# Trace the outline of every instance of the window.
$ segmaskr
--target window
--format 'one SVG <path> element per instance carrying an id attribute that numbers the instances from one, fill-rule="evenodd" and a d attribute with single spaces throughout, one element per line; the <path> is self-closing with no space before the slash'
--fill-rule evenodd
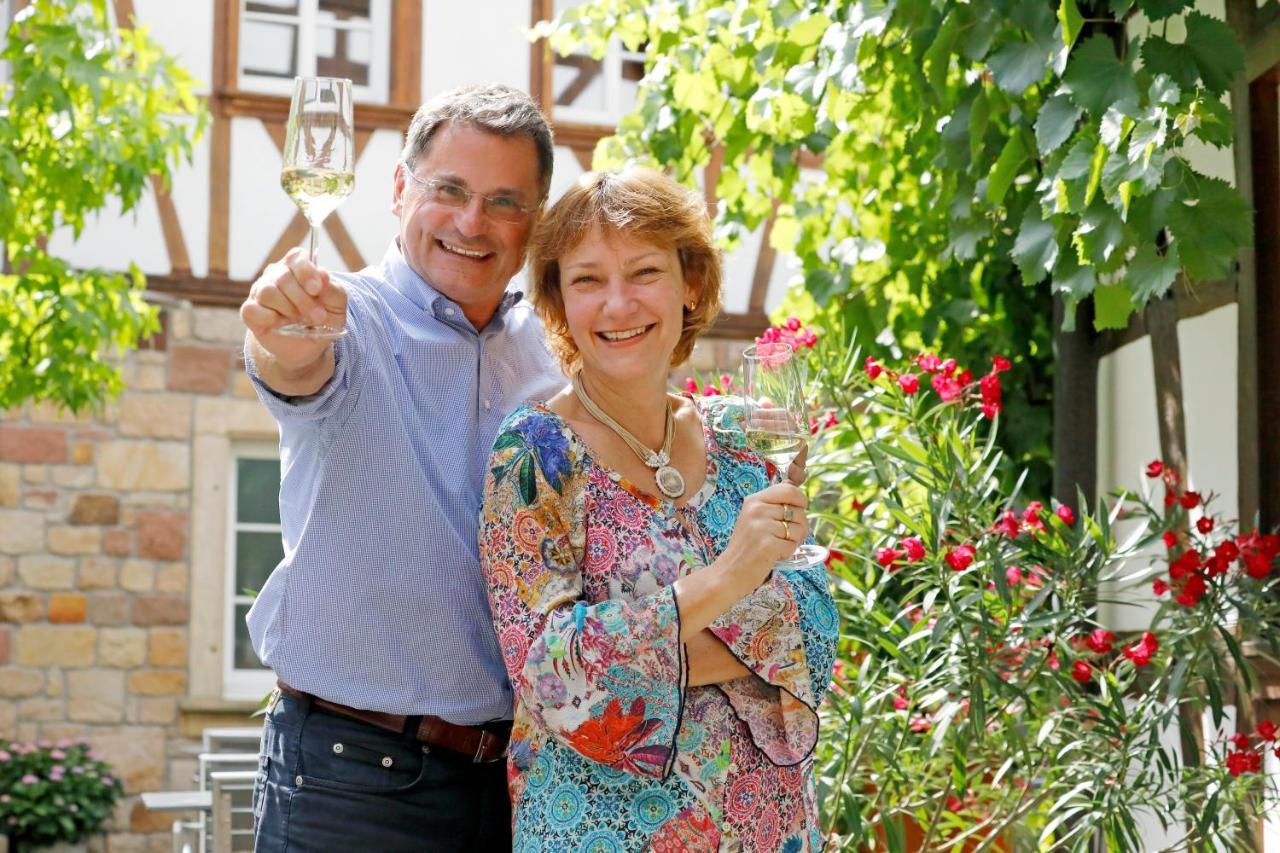
<path id="1" fill-rule="evenodd" d="M 294 76 L 329 76 L 350 78 L 357 101 L 386 103 L 389 90 L 391 0 L 240 0 L 239 85 L 242 89 L 290 95 Z"/>
<path id="2" fill-rule="evenodd" d="M 271 572 L 283 557 L 279 511 L 280 465 L 276 446 L 268 444 L 245 444 L 235 446 L 232 453 L 228 492 L 230 496 L 227 553 L 227 579 L 223 693 L 225 697 L 259 699 L 273 688 L 274 676 L 258 659 L 251 645 L 245 619 L 256 592 L 262 588 Z"/>
<path id="3" fill-rule="evenodd" d="M 4 45 L 6 39 L 5 35 L 11 22 L 12 10 L 10 0 L 0 0 L 0 46 Z M 5 92 L 9 79 L 9 63 L 0 60 L 0 102 L 7 102 L 8 96 Z"/>
<path id="4" fill-rule="evenodd" d="M 626 51 L 620 43 L 613 43 L 602 60 L 597 60 L 585 53 L 566 56 L 555 55 L 551 82 L 554 99 L 554 116 L 557 120 L 613 126 L 634 107 L 638 85 L 645 72 L 645 56 L 643 51 Z M 579 4 L 582 0 L 556 0 L 554 10 L 557 15 Z"/>

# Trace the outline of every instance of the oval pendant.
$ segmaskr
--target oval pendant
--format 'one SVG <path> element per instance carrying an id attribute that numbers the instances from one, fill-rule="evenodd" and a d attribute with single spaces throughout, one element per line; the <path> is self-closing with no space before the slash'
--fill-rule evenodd
<path id="1" fill-rule="evenodd" d="M 677 469 L 669 465 L 665 465 L 656 469 L 655 476 L 656 484 L 661 492 L 670 499 L 677 499 L 685 493 L 685 482 L 683 477 Z"/>

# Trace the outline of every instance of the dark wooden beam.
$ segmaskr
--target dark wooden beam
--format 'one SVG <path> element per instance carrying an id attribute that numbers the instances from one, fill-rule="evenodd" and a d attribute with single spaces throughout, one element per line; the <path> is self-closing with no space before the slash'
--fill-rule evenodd
<path id="1" fill-rule="evenodd" d="M 531 44 L 530 63 L 530 93 L 545 115 L 550 118 L 554 99 L 552 85 L 552 67 L 554 59 L 548 40 L 544 38 Z M 541 21 L 552 19 L 554 10 L 553 0 L 531 0 L 530 25 L 534 26 Z"/>
<path id="2" fill-rule="evenodd" d="M 416 110 L 422 99 L 421 83 L 423 14 L 422 0 L 394 0 L 390 52 L 391 60 L 389 102 L 392 106 Z"/>
<path id="3" fill-rule="evenodd" d="M 1180 277 L 1172 291 L 1179 321 L 1190 319 L 1237 302 L 1238 279 L 1223 280 L 1191 285 Z M 1099 358 L 1105 356 L 1148 335 L 1148 325 L 1144 315 L 1135 315 L 1126 329 L 1108 331 L 1099 336 L 1098 345 Z"/>
<path id="4" fill-rule="evenodd" d="M 1053 497 L 1079 510 L 1077 495 L 1082 492 L 1091 510 L 1097 501 L 1098 361 L 1097 333 L 1093 329 L 1093 301 L 1088 300 L 1076 307 L 1075 332 L 1063 332 L 1062 325 L 1066 309 L 1061 297 L 1055 296 L 1053 316 L 1054 342 L 1054 368 L 1052 410 L 1053 432 Z"/>
<path id="5" fill-rule="evenodd" d="M 1252 199 L 1255 211 L 1254 226 L 1255 285 L 1252 310 L 1246 319 L 1252 330 L 1251 338 L 1255 405 L 1258 516 L 1261 528 L 1268 529 L 1280 524 L 1280 416 L 1280 335 L 1276 332 L 1280 317 L 1280 92 L 1277 68 L 1251 83 L 1249 93 Z M 1253 521 L 1241 511 L 1242 520 Z"/>

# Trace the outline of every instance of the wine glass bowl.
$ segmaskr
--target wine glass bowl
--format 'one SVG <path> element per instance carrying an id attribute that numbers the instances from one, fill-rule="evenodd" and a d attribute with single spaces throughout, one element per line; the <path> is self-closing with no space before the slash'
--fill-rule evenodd
<path id="1" fill-rule="evenodd" d="M 790 343 L 775 342 L 758 344 L 743 352 L 743 428 L 747 446 L 774 464 L 783 474 L 803 447 L 809 435 L 804 375 L 801 362 Z M 803 542 L 792 557 L 777 564 L 779 568 L 801 568 L 825 560 L 829 553 L 826 548 Z"/>
<path id="2" fill-rule="evenodd" d="M 280 184 L 309 224 L 308 258 L 315 264 L 317 250 L 318 227 L 354 189 L 354 127 L 351 80 L 343 78 L 319 77 L 296 77 L 286 132 Z M 336 338 L 345 334 L 345 329 L 320 324 L 298 323 L 280 327 L 277 332 L 288 335 L 317 338 Z"/>

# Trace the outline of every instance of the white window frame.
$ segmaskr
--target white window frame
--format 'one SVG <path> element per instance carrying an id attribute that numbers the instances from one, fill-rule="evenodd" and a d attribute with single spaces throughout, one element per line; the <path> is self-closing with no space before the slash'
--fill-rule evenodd
<path id="1" fill-rule="evenodd" d="M 359 102 L 385 104 L 389 101 L 391 0 L 370 0 L 370 15 L 371 55 L 369 85 L 352 85 L 353 99 Z M 298 76 L 315 76 L 317 72 L 316 37 L 319 22 L 319 0 L 298 0 L 298 14 L 250 12 L 246 10 L 247 0 L 239 0 L 240 31 L 243 32 L 245 22 L 255 21 L 269 23 L 296 23 L 298 27 Z M 292 80 L 246 73 L 243 69 L 243 50 L 237 50 L 238 64 L 237 72 L 238 86 L 244 90 L 291 96 L 293 89 Z M 363 26 L 335 21 L 324 25 L 335 29 L 364 30 Z"/>
<path id="2" fill-rule="evenodd" d="M 251 603 L 253 599 L 236 587 L 236 534 L 241 531 L 256 532 L 280 532 L 280 524 L 238 522 L 237 514 L 238 486 L 238 464 L 240 460 L 249 459 L 279 460 L 278 445 L 266 442 L 234 442 L 231 447 L 227 477 L 227 512 L 225 558 L 225 590 L 223 600 L 223 697 L 230 700 L 241 699 L 259 700 L 274 688 L 276 676 L 270 669 L 238 669 L 234 666 L 237 606 Z"/>
<path id="3" fill-rule="evenodd" d="M 643 65 L 645 61 L 645 53 L 626 50 L 620 41 L 614 40 L 610 44 L 601 62 L 601 73 L 604 90 L 604 107 L 600 110 L 569 105 L 552 107 L 556 120 L 613 126 L 632 109 L 633 105 L 622 105 L 622 63 L 627 60 L 639 61 Z M 588 53 L 578 54 L 590 58 Z M 554 57 L 552 73 L 554 78 Z"/>

